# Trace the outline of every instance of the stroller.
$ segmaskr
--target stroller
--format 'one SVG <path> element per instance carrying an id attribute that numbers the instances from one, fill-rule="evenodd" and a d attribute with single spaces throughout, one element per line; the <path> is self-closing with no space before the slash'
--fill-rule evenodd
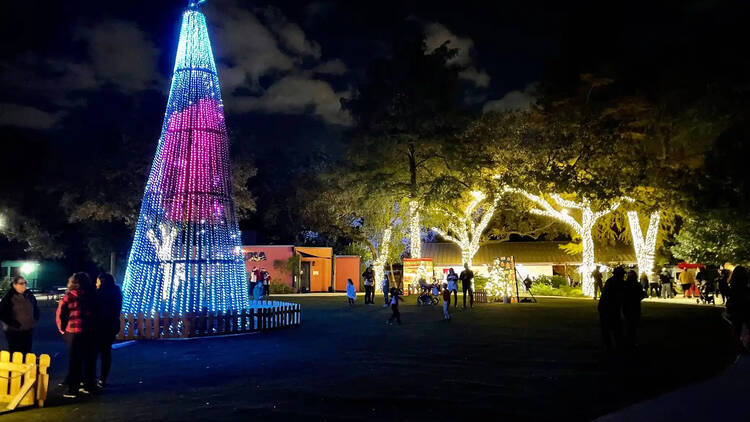
<path id="1" fill-rule="evenodd" d="M 417 306 L 433 306 L 438 304 L 439 300 L 437 296 L 432 293 L 432 289 L 433 285 L 422 283 L 420 281 L 420 292 L 417 298 Z"/>
<path id="2" fill-rule="evenodd" d="M 702 303 L 707 304 L 715 304 L 715 287 L 713 282 L 709 281 L 703 281 L 699 289 L 700 291 L 700 296 L 695 300 L 698 304 Z"/>

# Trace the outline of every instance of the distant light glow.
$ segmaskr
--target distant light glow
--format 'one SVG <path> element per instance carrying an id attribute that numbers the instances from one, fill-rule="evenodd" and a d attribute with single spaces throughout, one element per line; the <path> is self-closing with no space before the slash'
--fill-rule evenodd
<path id="1" fill-rule="evenodd" d="M 477 223 L 475 213 L 479 205 L 486 199 L 486 195 L 480 191 L 472 191 L 471 195 L 473 199 L 467 205 L 462 215 L 444 211 L 449 219 L 445 230 L 435 227 L 432 229 L 445 239 L 458 245 L 461 251 L 462 259 L 462 263 L 472 265 L 473 258 L 479 250 L 481 238 L 482 234 L 493 217 L 498 201 L 499 196 L 495 198 L 494 202 L 487 204 L 482 211 L 483 213 Z"/>
<path id="2" fill-rule="evenodd" d="M 20 272 L 24 275 L 28 275 L 36 271 L 38 264 L 34 262 L 25 262 L 21 265 L 20 270 Z"/>
<path id="3" fill-rule="evenodd" d="M 420 215 L 420 205 L 418 201 L 414 200 L 409 202 L 409 228 L 410 250 L 411 258 L 417 259 L 421 258 L 421 238 Z"/>
<path id="4" fill-rule="evenodd" d="M 239 233 L 232 197 L 229 146 L 219 82 L 204 15 L 194 9 L 188 9 L 183 15 L 172 83 L 158 146 L 146 187 L 123 285 L 123 312 L 151 314 L 159 312 L 178 314 L 208 310 L 212 312 L 245 309 L 249 304 L 245 271 Z"/>

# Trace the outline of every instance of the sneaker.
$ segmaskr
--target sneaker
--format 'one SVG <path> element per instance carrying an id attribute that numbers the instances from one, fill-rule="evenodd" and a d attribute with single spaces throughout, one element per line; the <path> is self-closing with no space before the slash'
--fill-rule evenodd
<path id="1" fill-rule="evenodd" d="M 71 398 L 73 399 L 78 397 L 76 393 L 71 392 L 67 392 L 63 394 L 64 399 L 65 398 Z"/>
<path id="2" fill-rule="evenodd" d="M 84 387 L 80 387 L 78 391 L 83 394 L 86 395 L 92 394 L 91 393 L 90 389 Z"/>
<path id="3" fill-rule="evenodd" d="M 102 380 L 97 380 L 97 387 L 102 389 L 105 388 L 106 384 L 106 382 Z"/>

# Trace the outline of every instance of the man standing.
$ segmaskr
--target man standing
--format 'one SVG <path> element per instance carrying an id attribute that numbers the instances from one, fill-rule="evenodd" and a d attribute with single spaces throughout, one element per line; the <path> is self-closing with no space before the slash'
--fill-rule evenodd
<path id="1" fill-rule="evenodd" d="M 473 288 L 472 284 L 474 275 L 470 268 L 468 263 L 464 263 L 464 268 L 459 277 L 462 283 L 463 297 L 463 308 L 466 308 L 466 301 L 467 291 L 469 296 L 470 302 L 470 308 L 473 308 Z"/>
<path id="2" fill-rule="evenodd" d="M 373 265 L 369 265 L 362 275 L 364 280 L 365 298 L 365 304 L 370 304 L 374 303 L 373 291 L 374 287 L 374 272 L 372 266 Z"/>
<path id="3" fill-rule="evenodd" d="M 447 277 L 446 276 L 447 282 L 447 287 L 448 291 L 454 295 L 454 308 L 456 308 L 458 301 L 457 302 L 458 277 L 453 268 L 450 268 Z"/>
<path id="4" fill-rule="evenodd" d="M 661 273 L 659 274 L 659 278 L 661 285 L 661 296 L 664 300 L 672 297 L 672 278 L 667 269 L 663 267 Z"/>
<path id="5" fill-rule="evenodd" d="M 619 266 L 614 269 L 611 277 L 606 282 L 601 292 L 598 308 L 600 319 L 602 335 L 602 339 L 607 352 L 612 352 L 616 349 L 622 347 L 622 324 L 621 319 L 622 297 L 621 293 L 625 279 L 625 271 L 623 267 Z"/>
<path id="6" fill-rule="evenodd" d="M 601 294 L 603 286 L 603 276 L 600 270 L 600 266 L 597 265 L 595 269 L 591 275 L 594 281 L 594 295 L 593 299 L 596 300 Z"/>

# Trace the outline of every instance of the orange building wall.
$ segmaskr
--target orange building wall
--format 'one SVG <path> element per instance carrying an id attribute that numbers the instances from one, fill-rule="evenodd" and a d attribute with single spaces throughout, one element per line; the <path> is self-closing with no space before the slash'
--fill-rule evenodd
<path id="1" fill-rule="evenodd" d="M 359 278 L 360 280 L 360 256 L 335 256 L 335 291 L 346 291 L 347 278 L 351 278 L 357 291 L 359 291 L 360 285 Z"/>
<path id="2" fill-rule="evenodd" d="M 315 258 L 303 257 L 301 262 L 311 262 L 310 271 L 311 271 L 310 278 L 310 292 L 327 292 L 328 288 L 331 284 L 331 259 L 321 258 Z"/>
<path id="3" fill-rule="evenodd" d="M 274 268 L 274 262 L 280 260 L 285 262 L 293 256 L 293 247 L 288 245 L 271 246 L 267 245 L 242 246 L 245 267 L 249 278 L 249 273 L 254 266 L 265 268 L 269 274 L 273 283 L 285 284 L 292 287 L 292 275 L 287 271 L 281 271 Z M 261 252 L 266 259 L 259 261 L 251 260 L 255 257 L 259 257 Z"/>

